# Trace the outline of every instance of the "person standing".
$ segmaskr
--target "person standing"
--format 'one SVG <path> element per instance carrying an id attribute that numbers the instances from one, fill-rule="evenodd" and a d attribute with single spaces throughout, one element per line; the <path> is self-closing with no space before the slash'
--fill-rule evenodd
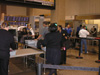
<path id="1" fill-rule="evenodd" d="M 35 37 L 35 34 L 31 26 L 31 24 L 28 24 L 27 26 L 27 30 L 28 34 L 32 36 L 33 37 Z"/>
<path id="2" fill-rule="evenodd" d="M 8 48 L 12 48 L 14 50 L 16 47 L 14 42 L 14 38 L 12 34 L 9 32 L 8 31 L 8 26 L 4 25 L 2 25 L 0 31 L 0 75 L 8 75 L 8 67 L 10 54 L 8 53 L 10 53 L 10 49 Z"/>
<path id="3" fill-rule="evenodd" d="M 97 37 L 97 30 L 94 25 L 91 29 L 91 32 L 90 32 L 92 36 L 93 37 Z M 94 45 L 96 45 L 96 41 L 92 41 L 91 44 L 93 42 Z"/>
<path id="4" fill-rule="evenodd" d="M 79 32 L 82 27 L 82 25 L 79 25 L 81 26 L 77 27 L 76 37 L 79 37 Z"/>
<path id="5" fill-rule="evenodd" d="M 48 26 L 48 25 L 45 21 L 43 24 L 44 29 L 43 27 L 42 31 L 43 32 L 41 32 L 36 40 L 38 40 L 37 44 L 37 48 L 41 49 L 41 44 L 43 41 L 46 34 L 49 33 Z"/>
<path id="6" fill-rule="evenodd" d="M 93 37 L 97 37 L 97 30 L 94 25 L 92 29 L 91 27 L 91 33 Z"/>
<path id="7" fill-rule="evenodd" d="M 24 38 L 28 36 L 27 28 L 23 28 L 20 36 L 21 36 L 20 43 L 24 43 L 25 39 Z"/>
<path id="8" fill-rule="evenodd" d="M 82 26 L 83 25 L 81 25 L 77 27 L 76 36 L 78 38 L 79 38 L 79 31 L 81 30 Z M 77 43 L 78 45 L 80 41 L 78 40 L 80 39 L 75 39 L 75 45 L 74 45 L 75 47 Z"/>
<path id="9" fill-rule="evenodd" d="M 79 32 L 79 36 L 81 39 L 81 53 L 83 53 L 82 47 L 84 43 L 85 49 L 85 53 L 89 53 L 87 51 L 87 45 L 86 38 L 88 34 L 89 36 L 89 32 L 87 31 L 85 26 L 83 26 L 81 30 Z"/>
<path id="10" fill-rule="evenodd" d="M 48 26 L 48 25 L 45 21 L 43 24 L 43 28 L 41 33 L 39 35 L 37 39 L 37 40 L 44 39 L 44 38 L 47 33 L 49 33 Z"/>
<path id="11" fill-rule="evenodd" d="M 67 41 L 66 43 L 67 37 L 67 32 L 64 30 L 63 30 L 61 25 L 58 25 L 58 32 L 61 33 L 62 37 L 61 46 L 62 47 L 61 50 L 62 48 L 61 53 L 61 64 L 66 64 L 66 54 L 67 46 L 66 48 L 67 43 L 66 45 Z"/>
<path id="12" fill-rule="evenodd" d="M 57 31 L 57 27 L 54 23 L 50 25 L 49 28 L 50 33 L 46 34 L 44 40 L 44 44 L 46 47 L 46 55 L 47 63 L 50 64 L 55 65 L 59 65 L 60 64 L 61 52 L 61 38 L 62 40 L 61 36 L 62 37 L 60 33 L 58 32 Z M 57 69 L 51 69 L 50 73 L 48 74 L 51 75 L 54 73 L 56 74 L 54 75 L 57 75 L 56 70 Z"/>
<path id="13" fill-rule="evenodd" d="M 72 30 L 69 24 L 68 24 L 66 28 L 65 27 L 65 31 L 68 33 L 68 37 L 72 37 Z"/>

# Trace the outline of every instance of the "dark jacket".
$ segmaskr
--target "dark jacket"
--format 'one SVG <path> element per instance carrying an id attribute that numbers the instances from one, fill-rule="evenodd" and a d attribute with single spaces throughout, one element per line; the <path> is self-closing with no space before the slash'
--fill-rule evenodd
<path id="1" fill-rule="evenodd" d="M 14 41 L 14 38 L 12 34 L 9 32 L 3 29 L 0 29 L 0 58 L 8 59 L 9 57 L 10 48 L 9 50 L 10 46 L 13 50 L 14 49 L 16 48 Z"/>
<path id="2" fill-rule="evenodd" d="M 46 34 L 45 38 L 44 39 L 44 43 L 46 46 L 46 54 L 47 62 L 53 64 L 59 64 L 60 62 L 61 52 L 60 47 L 61 49 L 61 37 L 62 37 L 60 33 L 58 32 L 54 32 Z"/>
<path id="3" fill-rule="evenodd" d="M 66 38 L 68 34 L 66 34 L 68 33 L 64 30 L 61 31 L 62 38 L 61 43 L 61 47 L 63 47 L 65 42 L 66 42 L 65 36 Z M 60 32 L 59 31 L 59 33 L 60 33 Z"/>

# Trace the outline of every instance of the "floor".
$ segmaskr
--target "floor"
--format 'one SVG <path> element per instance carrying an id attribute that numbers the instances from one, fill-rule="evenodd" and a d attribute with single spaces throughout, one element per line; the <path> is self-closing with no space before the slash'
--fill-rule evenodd
<path id="1" fill-rule="evenodd" d="M 66 64 L 62 64 L 65 66 L 71 66 L 86 67 L 94 67 L 98 68 L 100 65 L 100 63 L 97 63 L 94 61 L 98 60 L 98 54 L 96 53 L 92 53 L 92 52 L 94 49 L 97 53 L 98 51 L 98 46 L 92 47 L 94 46 L 88 46 L 88 51 L 89 53 L 88 54 L 84 54 L 84 50 L 83 53 L 81 56 L 84 58 L 82 59 L 76 59 L 77 55 L 78 57 L 79 51 L 75 49 L 69 49 L 66 54 L 67 54 L 67 58 L 65 59 L 67 59 Z M 36 71 L 35 68 L 29 67 L 26 65 L 25 64 L 23 61 L 23 58 L 13 58 L 15 59 L 10 59 L 9 70 L 9 75 L 36 75 Z M 69 70 L 57 70 L 57 74 L 60 75 L 98 75 L 98 72 L 85 71 L 81 71 Z M 46 74 L 44 75 L 48 75 L 48 72 L 50 71 L 46 70 Z"/>

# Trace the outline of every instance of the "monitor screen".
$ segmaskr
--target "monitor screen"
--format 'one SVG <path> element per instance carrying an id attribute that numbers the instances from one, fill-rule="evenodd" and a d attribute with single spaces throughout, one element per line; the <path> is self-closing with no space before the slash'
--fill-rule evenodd
<path id="1" fill-rule="evenodd" d="M 3 0 L 4 3 L 15 5 L 18 5 L 30 7 L 38 8 L 51 9 L 55 9 L 55 0 Z"/>

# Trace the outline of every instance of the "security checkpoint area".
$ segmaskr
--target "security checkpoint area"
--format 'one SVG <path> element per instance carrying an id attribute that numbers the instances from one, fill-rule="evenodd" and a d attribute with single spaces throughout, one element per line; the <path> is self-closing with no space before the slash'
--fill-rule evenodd
<path id="1" fill-rule="evenodd" d="M 99 51 L 96 52 L 98 53 L 93 53 L 90 51 L 89 52 L 88 54 L 84 54 L 84 53 L 79 55 L 79 51 L 80 52 L 78 48 L 78 50 L 74 48 L 69 48 L 67 51 L 66 56 L 67 54 L 66 61 L 67 59 L 66 64 L 58 65 L 54 65 L 46 64 L 45 56 L 44 58 L 39 57 L 39 60 L 36 56 L 36 61 L 37 63 L 34 64 L 34 62 L 35 60 L 28 60 L 31 58 L 27 59 L 29 58 L 25 59 L 27 58 L 16 58 L 16 57 L 21 57 L 25 56 L 24 57 L 28 56 L 27 53 L 28 54 L 27 51 L 29 52 L 28 50 L 29 50 L 36 49 L 35 46 L 35 44 L 29 43 L 30 44 L 26 43 L 27 44 L 23 47 L 27 48 L 22 50 L 23 51 L 19 50 L 19 56 L 15 55 L 17 56 L 11 56 L 11 61 L 17 66 L 21 65 L 20 68 L 22 65 L 22 63 L 24 67 L 23 72 L 20 72 L 15 75 L 19 74 L 24 75 L 26 70 L 26 72 L 29 72 L 31 71 L 33 74 L 33 72 L 37 74 L 35 75 L 48 75 L 49 68 L 50 69 L 57 69 L 57 74 L 60 75 L 64 74 L 64 75 L 68 73 L 73 75 L 74 71 L 76 74 L 81 74 L 82 72 L 87 75 L 89 74 L 94 75 L 98 75 L 100 74 L 99 71 L 100 70 L 98 66 L 99 66 L 99 63 L 94 62 L 97 61 L 99 61 L 99 56 L 98 58 Z M 21 52 L 24 53 L 25 50 L 26 54 L 27 55 L 24 54 L 23 56 L 23 54 L 20 56 Z M 38 50 L 39 51 L 41 52 L 37 52 L 36 54 L 41 53 L 44 51 Z M 98 47 L 98 44 L 95 48 L 96 50 L 100 49 L 96 47 Z M 29 55 L 31 55 L 31 54 L 34 55 L 35 52 L 32 53 L 31 51 L 30 51 L 31 53 Z M 86 38 L 90 40 L 94 39 L 95 38 L 90 39 L 92 38 Z M 99 38 L 96 38 L 96 40 L 99 40 Z M 17 61 L 17 62 L 14 62 L 13 61 L 13 60 Z M 91 49 L 92 48 L 87 48 L 90 50 Z M 11 70 L 9 73 L 12 71 L 14 70 Z M 88 46 L 90 47 L 92 45 Z M 29 49 L 29 48 L 33 48 L 31 49 Z M 77 56 L 78 58 L 78 59 L 76 58 Z M 82 59 L 80 58 L 81 56 L 82 58 Z M 23 61 L 20 60 L 23 59 Z M 18 60 L 19 62 L 18 64 L 18 62 Z M 13 68 L 9 68 L 11 69 Z M 32 70 L 29 70 L 30 69 Z"/>
<path id="2" fill-rule="evenodd" d="M 100 0 L 0 0 L 0 75 L 100 75 L 100 9 Z"/>

